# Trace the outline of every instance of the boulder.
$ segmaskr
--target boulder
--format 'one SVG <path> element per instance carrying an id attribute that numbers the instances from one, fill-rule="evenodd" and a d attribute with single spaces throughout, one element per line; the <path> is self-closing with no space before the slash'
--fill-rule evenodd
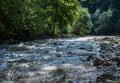
<path id="1" fill-rule="evenodd" d="M 93 65 L 95 66 L 99 66 L 103 64 L 104 62 L 105 61 L 99 58 L 96 58 L 94 61 Z"/>

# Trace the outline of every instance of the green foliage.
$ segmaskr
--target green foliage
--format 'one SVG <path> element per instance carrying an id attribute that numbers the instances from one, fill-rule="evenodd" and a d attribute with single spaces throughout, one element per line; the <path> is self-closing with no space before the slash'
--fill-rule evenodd
<path id="1" fill-rule="evenodd" d="M 109 26 L 109 28 L 107 23 L 111 22 L 110 21 L 110 17 L 111 17 L 113 12 L 112 11 L 110 8 L 108 11 L 104 12 L 101 14 L 100 15 L 98 19 L 95 24 L 95 26 L 98 26 L 96 27 L 95 28 L 95 32 L 98 34 L 107 34 L 107 32 L 109 32 L 114 31 L 110 29 L 114 29 L 113 28 Z"/>
<path id="2" fill-rule="evenodd" d="M 48 0 L 49 5 L 49 9 L 47 9 L 47 13 L 49 13 L 48 20 L 49 18 L 50 23 L 50 27 L 52 30 L 55 36 L 56 35 L 63 33 L 67 33 L 67 27 L 72 26 L 74 24 L 75 20 L 79 18 L 78 15 L 79 11 L 80 13 L 80 8 L 77 0 L 53 0 L 55 1 L 51 0 Z"/>
<path id="3" fill-rule="evenodd" d="M 4 33 L 1 33 L 5 35 L 6 35 L 6 36 L 9 40 L 12 36 L 14 39 L 14 35 L 16 35 L 20 34 L 20 33 L 23 27 L 23 26 L 22 22 L 23 24 L 22 19 L 22 11 L 20 10 L 22 6 L 21 1 L 7 0 L 1 0 L 1 9 L 0 7 L 1 14 L 0 12 L 1 16 L 1 19 L 0 19 L 5 28 L 4 29 Z M 8 37 L 7 35 L 8 33 L 9 35 Z M 3 38 L 5 38 L 4 35 Z"/>
<path id="4" fill-rule="evenodd" d="M 93 24 L 92 31 L 93 34 L 107 35 L 120 34 L 120 28 L 119 24 L 120 16 L 120 0 L 84 0 L 86 1 L 80 0 L 81 3 L 83 7 L 87 7 L 89 10 L 92 18 L 91 19 Z"/>
<path id="5" fill-rule="evenodd" d="M 58 36 L 64 34 L 72 34 L 73 31 L 76 34 L 82 35 L 88 33 L 90 30 L 91 25 L 90 18 L 88 11 L 82 8 L 79 3 L 78 0 L 46 0 L 48 1 L 42 0 L 18 0 L 20 1 L 14 0 L 1 0 L 0 15 L 0 32 L 1 38 L 6 39 L 10 39 L 23 40 L 27 39 L 36 38 L 40 36 Z M 75 31 L 80 31 L 78 32 Z M 78 29 L 80 30 L 77 30 Z"/>
<path id="6" fill-rule="evenodd" d="M 90 20 L 90 14 L 89 14 L 87 9 L 81 8 L 80 17 L 75 25 L 73 29 L 73 33 L 77 35 L 83 35 L 87 34 L 91 31 L 92 23 Z"/>
<path id="7" fill-rule="evenodd" d="M 0 22 L 0 37 L 2 41 L 3 36 L 5 38 L 4 32 L 5 33 L 7 32 L 4 30 L 6 30 L 4 25 Z"/>

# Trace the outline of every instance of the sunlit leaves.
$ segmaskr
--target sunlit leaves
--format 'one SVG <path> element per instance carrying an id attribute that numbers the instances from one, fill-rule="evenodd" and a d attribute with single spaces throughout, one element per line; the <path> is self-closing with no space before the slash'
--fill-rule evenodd
<path id="1" fill-rule="evenodd" d="M 51 23 L 51 28 L 55 28 L 54 29 L 52 29 L 56 31 L 56 29 L 59 30 L 67 32 L 67 27 L 68 25 L 72 26 L 77 18 L 79 18 L 79 15 L 78 15 L 80 11 L 80 8 L 78 3 L 77 0 L 53 0 L 55 1 L 51 0 L 48 0 L 49 5 L 51 9 L 53 11 L 49 11 L 50 9 L 49 9 L 48 10 L 49 15 L 50 13 L 49 17 L 49 21 L 53 23 Z M 61 31 L 58 31 L 58 33 L 59 32 Z"/>
<path id="2" fill-rule="evenodd" d="M 90 20 L 90 14 L 89 14 L 87 9 L 81 8 L 80 17 L 76 22 L 76 24 L 75 24 L 73 29 L 73 33 L 77 35 L 82 35 L 87 34 L 91 31 L 92 23 Z"/>
<path id="3" fill-rule="evenodd" d="M 77 23 L 80 18 L 84 13 L 81 13 L 81 8 L 79 3 L 78 0 L 18 0 L 20 1 L 12 0 L 1 0 L 1 7 L 3 14 L 2 19 L 10 19 L 6 22 L 2 24 L 5 25 L 5 30 L 6 29 L 10 28 L 9 31 L 14 34 L 11 36 L 14 36 L 18 38 L 18 36 L 22 38 L 23 37 L 25 37 L 29 35 L 29 37 L 40 36 L 49 35 L 53 35 L 70 34 L 72 33 L 73 27 Z M 7 25 L 9 26 L 6 27 L 6 25 Z"/>

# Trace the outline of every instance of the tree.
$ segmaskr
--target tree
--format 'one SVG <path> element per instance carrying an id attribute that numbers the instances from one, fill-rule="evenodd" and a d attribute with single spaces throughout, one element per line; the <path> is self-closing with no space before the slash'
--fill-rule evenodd
<path id="1" fill-rule="evenodd" d="M 82 3 L 83 7 L 84 7 L 88 8 L 90 12 L 92 18 L 91 19 L 93 24 L 92 31 L 93 34 L 107 35 L 120 34 L 120 28 L 119 24 L 120 16 L 120 5 L 119 7 L 120 3 L 120 0 L 78 0 Z"/>
<path id="2" fill-rule="evenodd" d="M 36 38 L 40 36 L 42 37 L 45 36 L 57 36 L 63 34 L 71 34 L 74 29 L 73 30 L 73 26 L 77 25 L 83 28 L 77 28 L 81 30 L 79 30 L 82 34 L 87 33 L 88 33 L 89 29 L 91 23 L 89 22 L 90 20 L 88 13 L 88 12 L 83 10 L 78 1 L 79 0 L 46 0 L 48 1 L 42 0 L 18 0 L 20 1 L 12 0 L 1 0 L 0 15 L 0 31 L 2 36 L 4 32 L 4 34 L 3 38 L 7 39 L 24 40 L 29 39 Z M 82 24 L 86 25 L 85 28 Z M 86 30 L 88 31 L 85 31 Z"/>
<path id="3" fill-rule="evenodd" d="M 43 4 L 42 6 L 43 0 L 22 0 L 18 1 L 14 0 L 1 0 L 1 8 L 0 6 L 1 14 L 1 19 L 0 19 L 4 25 L 6 30 L 10 31 L 6 33 L 12 32 L 10 33 L 13 33 L 10 35 L 14 38 L 17 38 L 18 40 L 21 39 L 30 38 L 35 35 L 39 33 L 40 35 L 40 33 L 44 33 L 42 28 L 40 27 L 43 27 L 44 23 L 43 12 L 44 14 L 43 9 Z"/>
<path id="4" fill-rule="evenodd" d="M 90 32 L 92 27 L 92 23 L 90 19 L 91 18 L 89 12 L 88 14 L 88 10 L 83 8 L 81 8 L 80 17 L 77 22 L 73 28 L 73 33 L 77 35 L 84 35 L 89 33 Z"/>
<path id="5" fill-rule="evenodd" d="M 102 15 L 101 13 L 98 19 L 95 24 L 96 28 L 95 27 L 95 32 L 98 34 L 107 34 L 114 30 L 113 27 L 114 26 L 109 26 L 108 23 L 111 24 L 111 22 L 110 17 L 111 17 L 113 12 L 112 11 L 110 8 L 107 12 L 103 12 Z"/>
<path id="6" fill-rule="evenodd" d="M 51 30 L 54 34 L 55 35 L 62 33 L 67 33 L 67 27 L 70 26 L 74 25 L 75 21 L 79 18 L 80 7 L 77 0 L 48 0 L 49 5 L 47 10 L 49 22 L 49 25 Z"/>

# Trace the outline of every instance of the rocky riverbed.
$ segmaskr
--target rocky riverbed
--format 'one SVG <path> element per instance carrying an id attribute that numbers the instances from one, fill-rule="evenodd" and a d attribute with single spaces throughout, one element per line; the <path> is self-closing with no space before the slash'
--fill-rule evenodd
<path id="1" fill-rule="evenodd" d="M 120 83 L 120 37 L 112 36 L 102 37 L 99 36 L 95 37 L 91 37 L 71 38 L 66 38 L 48 39 L 31 41 L 27 42 L 23 42 L 19 44 L 5 45 L 0 45 L 0 83 Z"/>

